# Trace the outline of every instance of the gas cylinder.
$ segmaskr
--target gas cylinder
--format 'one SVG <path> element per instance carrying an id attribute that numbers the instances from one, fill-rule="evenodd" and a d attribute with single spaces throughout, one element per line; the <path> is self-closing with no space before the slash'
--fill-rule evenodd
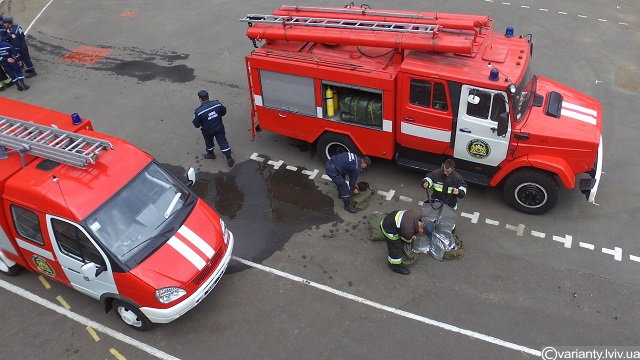
<path id="1" fill-rule="evenodd" d="M 335 111 L 333 99 L 334 94 L 330 87 L 327 87 L 325 94 L 326 104 L 326 108 L 327 116 L 332 117 L 335 115 Z"/>
<path id="2" fill-rule="evenodd" d="M 339 104 L 338 91 L 339 90 L 335 89 L 333 91 L 333 98 L 334 112 L 339 110 Z"/>

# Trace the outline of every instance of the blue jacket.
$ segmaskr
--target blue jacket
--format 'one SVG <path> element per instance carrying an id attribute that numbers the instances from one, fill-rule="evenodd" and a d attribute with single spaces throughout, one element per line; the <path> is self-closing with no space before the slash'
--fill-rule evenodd
<path id="1" fill-rule="evenodd" d="M 349 188 L 352 190 L 356 188 L 358 177 L 362 170 L 361 167 L 361 158 L 354 154 L 349 152 L 345 152 L 332 156 L 331 159 L 327 162 L 331 164 L 343 178 L 349 177 Z"/>
<path id="2" fill-rule="evenodd" d="M 19 55 L 16 51 L 8 42 L 4 41 L 0 41 L 0 62 L 7 62 L 8 59 L 13 58 L 20 62 Z"/>
<path id="3" fill-rule="evenodd" d="M 202 127 L 202 130 L 215 130 L 221 128 L 223 125 L 222 120 L 222 116 L 226 115 L 226 108 L 217 100 L 211 100 L 203 103 L 194 111 L 193 125 L 197 128 Z"/>
<path id="4" fill-rule="evenodd" d="M 25 49 L 27 48 L 26 40 L 25 39 L 25 35 L 21 27 L 15 24 L 8 28 L 7 27 L 7 32 L 6 36 L 7 40 L 16 50 Z"/>

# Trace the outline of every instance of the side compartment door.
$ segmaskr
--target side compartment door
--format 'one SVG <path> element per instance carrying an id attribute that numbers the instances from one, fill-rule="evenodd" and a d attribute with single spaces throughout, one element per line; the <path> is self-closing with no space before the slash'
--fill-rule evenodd
<path id="1" fill-rule="evenodd" d="M 450 100 L 447 96 L 448 92 L 446 82 L 436 79 L 424 78 L 408 74 L 401 74 L 401 87 L 398 112 L 398 117 L 400 121 L 400 127 L 398 135 L 398 142 L 401 146 L 422 151 L 439 154 L 445 153 L 450 148 L 452 121 L 453 117 Z"/>
<path id="2" fill-rule="evenodd" d="M 113 276 L 111 265 L 103 252 L 95 243 L 82 227 L 68 220 L 48 215 L 47 216 L 47 227 L 54 251 L 64 272 L 75 289 L 94 298 L 99 299 L 102 294 L 107 293 L 118 293 Z M 81 273 L 81 267 L 86 264 L 91 262 L 96 264 L 96 269 L 102 267 L 103 271 L 94 279 L 90 281 L 85 279 Z"/>
<path id="3" fill-rule="evenodd" d="M 489 166 L 497 166 L 506 158 L 511 130 L 510 124 L 505 136 L 497 136 L 498 114 L 508 111 L 508 107 L 506 93 L 502 92 L 464 85 L 461 89 L 461 93 L 454 151 L 453 157 Z"/>

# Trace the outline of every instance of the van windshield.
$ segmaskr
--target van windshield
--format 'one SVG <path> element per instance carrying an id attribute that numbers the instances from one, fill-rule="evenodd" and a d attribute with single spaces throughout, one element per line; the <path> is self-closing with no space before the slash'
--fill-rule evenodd
<path id="1" fill-rule="evenodd" d="M 158 164 L 152 162 L 130 182 L 86 219 L 86 225 L 107 250 L 123 263 L 130 259 L 144 249 L 145 257 L 168 240 L 184 221 L 195 204 L 195 198 L 187 188 Z"/>
<path id="2" fill-rule="evenodd" d="M 520 122 L 524 117 L 531 105 L 535 94 L 537 78 L 533 74 L 532 69 L 528 67 L 522 80 L 516 89 L 515 93 L 512 97 L 514 113 L 514 118 L 516 122 Z"/>

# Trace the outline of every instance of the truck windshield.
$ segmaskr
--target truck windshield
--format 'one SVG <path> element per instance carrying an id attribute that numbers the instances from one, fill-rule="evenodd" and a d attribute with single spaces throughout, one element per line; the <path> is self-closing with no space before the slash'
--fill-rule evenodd
<path id="1" fill-rule="evenodd" d="M 522 80 L 516 89 L 515 93 L 512 97 L 514 113 L 514 118 L 516 122 L 520 122 L 524 117 L 530 107 L 535 94 L 537 78 L 533 74 L 532 69 L 528 67 Z"/>
<path id="2" fill-rule="evenodd" d="M 119 260 L 124 263 L 143 250 L 148 255 L 169 239 L 188 215 L 195 202 L 195 198 L 187 188 L 159 165 L 153 162 L 129 183 L 87 218 L 86 225 L 100 242 Z"/>

